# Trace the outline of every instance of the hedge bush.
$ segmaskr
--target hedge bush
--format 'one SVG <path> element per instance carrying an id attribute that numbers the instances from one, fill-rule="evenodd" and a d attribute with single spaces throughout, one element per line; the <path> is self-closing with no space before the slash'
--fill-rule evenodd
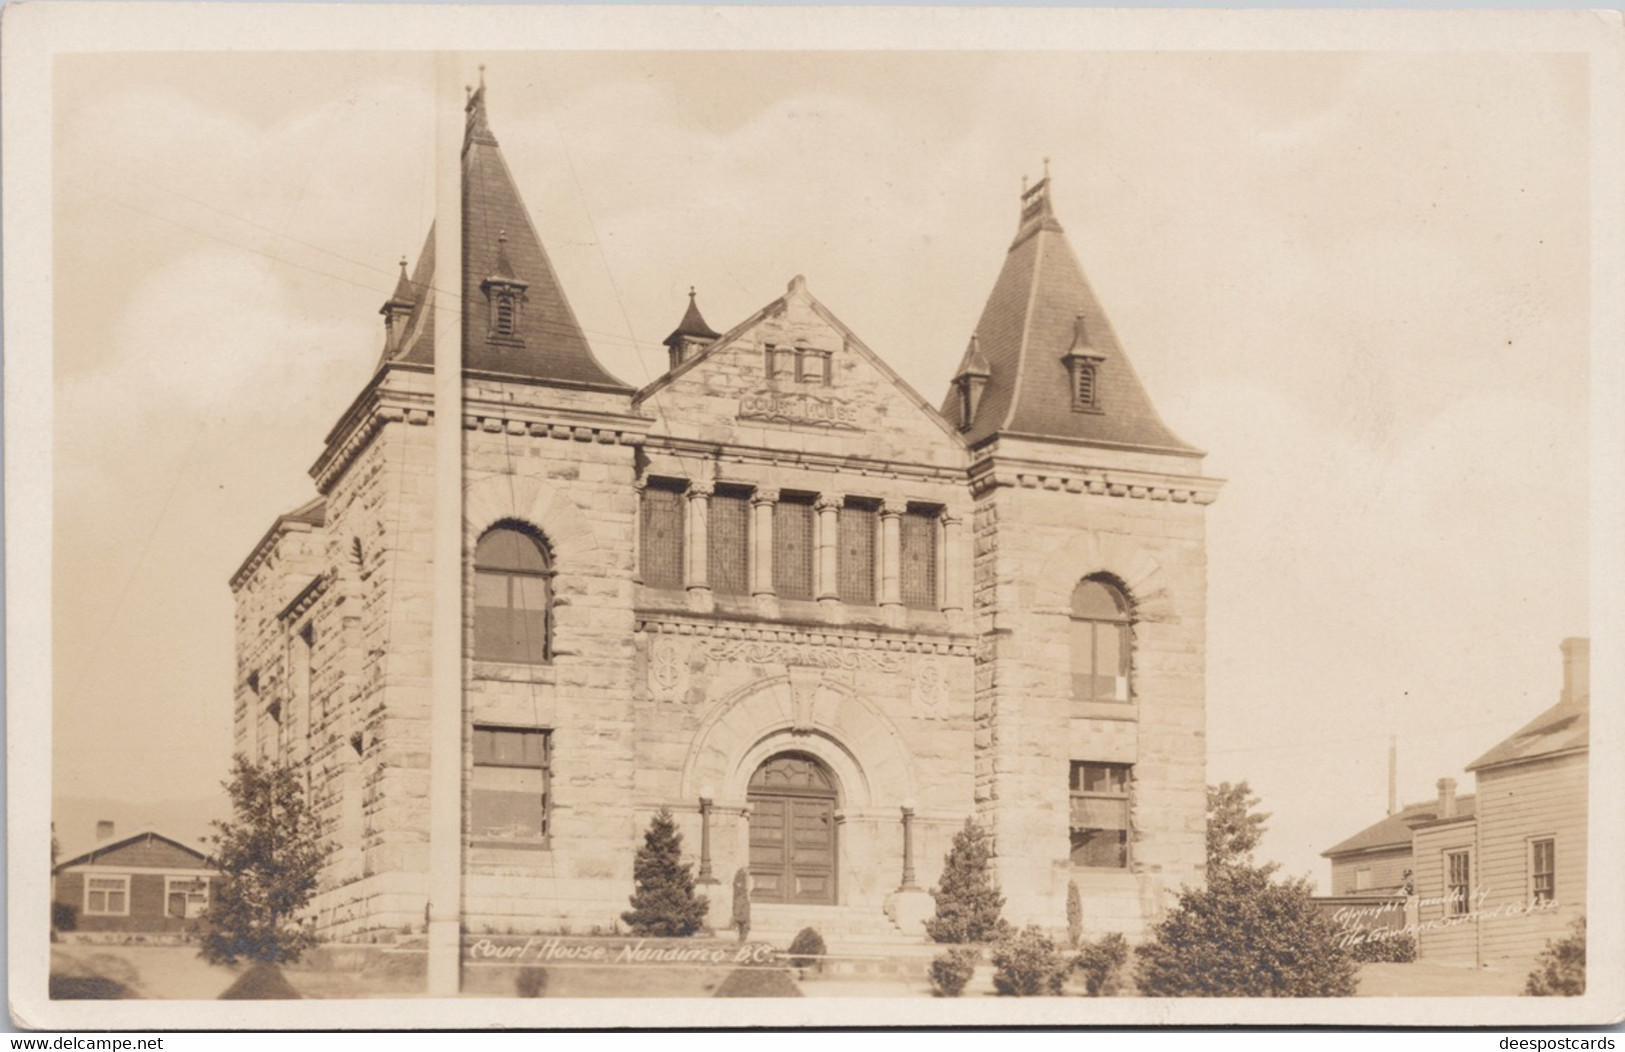
<path id="1" fill-rule="evenodd" d="M 1579 996 L 1586 991 L 1586 919 L 1582 916 L 1573 921 L 1571 934 L 1561 939 L 1550 941 L 1537 959 L 1535 969 L 1527 976 L 1525 994 L 1537 996 Z"/>
<path id="2" fill-rule="evenodd" d="M 972 947 L 956 947 L 946 951 L 931 961 L 929 976 L 934 997 L 958 997 L 971 979 L 981 951 Z"/>
<path id="3" fill-rule="evenodd" d="M 1121 933 L 1109 933 L 1097 942 L 1081 941 L 1072 965 L 1083 975 L 1088 996 L 1116 996 L 1122 989 L 1122 973 L 1129 957 L 1129 945 Z"/>
<path id="4" fill-rule="evenodd" d="M 991 958 L 994 966 L 994 984 L 997 994 L 1008 996 L 1058 996 L 1070 965 L 1053 942 L 1037 925 L 1029 925 L 1021 932 L 1008 935 L 994 945 Z"/>
<path id="5" fill-rule="evenodd" d="M 804 968 L 816 966 L 821 970 L 823 965 L 822 957 L 827 951 L 825 942 L 820 933 L 811 927 L 805 927 L 796 935 L 789 946 L 790 961 L 791 967 Z"/>
<path id="6" fill-rule="evenodd" d="M 1358 963 L 1410 963 L 1416 961 L 1417 947 L 1416 937 L 1413 933 L 1396 930 L 1396 934 L 1388 935 L 1378 928 L 1366 939 L 1348 946 L 1347 950 L 1351 958 Z"/>

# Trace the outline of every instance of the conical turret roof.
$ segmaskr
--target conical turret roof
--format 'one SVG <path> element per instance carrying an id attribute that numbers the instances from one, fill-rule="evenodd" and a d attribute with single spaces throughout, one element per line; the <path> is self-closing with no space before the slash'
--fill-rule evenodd
<path id="1" fill-rule="evenodd" d="M 691 287 L 689 291 L 689 300 L 686 312 L 676 328 L 662 343 L 669 348 L 686 337 L 704 340 L 715 340 L 720 334 L 709 327 L 697 307 L 695 290 Z"/>
<path id="2" fill-rule="evenodd" d="M 1097 444 L 1113 447 L 1194 454 L 1200 452 L 1174 435 L 1157 415 L 1053 212 L 1047 177 L 1023 194 L 1019 229 L 974 331 L 978 365 L 987 370 L 988 381 L 965 439 L 974 445 L 996 434 Z M 1095 364 L 1096 403 L 1087 411 L 1076 411 L 1068 356 L 1076 353 L 1081 338 Z M 951 389 L 942 409 L 945 416 L 955 417 L 956 394 Z"/>
<path id="3" fill-rule="evenodd" d="M 464 369 L 469 372 L 499 374 L 528 380 L 631 390 L 598 363 L 572 310 L 488 123 L 483 82 L 469 97 L 462 160 L 462 313 Z M 434 320 L 434 236 L 432 226 L 410 280 L 419 294 L 398 350 L 387 360 L 426 365 L 433 363 L 436 336 Z M 499 332 L 493 321 L 492 297 L 500 292 L 519 297 L 510 333 Z"/>

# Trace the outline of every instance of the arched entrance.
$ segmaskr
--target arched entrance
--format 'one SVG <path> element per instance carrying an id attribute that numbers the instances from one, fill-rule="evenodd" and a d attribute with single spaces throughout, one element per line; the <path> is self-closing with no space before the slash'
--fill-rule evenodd
<path id="1" fill-rule="evenodd" d="M 836 836 L 835 810 L 838 794 L 834 777 L 820 761 L 806 753 L 788 752 L 769 757 L 752 775 L 748 788 L 752 901 L 767 903 L 832 904 L 836 903 Z"/>

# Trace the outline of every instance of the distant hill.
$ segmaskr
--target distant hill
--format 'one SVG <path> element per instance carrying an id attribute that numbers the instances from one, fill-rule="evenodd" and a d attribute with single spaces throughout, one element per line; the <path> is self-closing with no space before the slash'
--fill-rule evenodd
<path id="1" fill-rule="evenodd" d="M 213 834 L 212 820 L 230 818 L 230 801 L 223 792 L 216 796 L 148 802 L 133 802 L 107 798 L 59 797 L 52 801 L 52 819 L 60 848 L 58 860 L 65 860 L 95 847 L 97 822 L 106 820 L 114 823 L 114 838 L 149 828 L 199 850 L 208 850 L 207 838 Z"/>

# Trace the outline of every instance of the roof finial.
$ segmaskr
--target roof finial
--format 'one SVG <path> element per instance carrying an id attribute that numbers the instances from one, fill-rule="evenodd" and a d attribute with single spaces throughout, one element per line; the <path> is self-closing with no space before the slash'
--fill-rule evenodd
<path id="1" fill-rule="evenodd" d="M 1029 177 L 1023 172 L 1022 179 L 1022 193 L 1024 197 L 1029 187 Z"/>
<path id="2" fill-rule="evenodd" d="M 689 297 L 691 301 L 695 299 L 696 294 L 696 290 L 695 286 L 691 285 L 688 292 Z"/>
<path id="3" fill-rule="evenodd" d="M 1046 182 L 1050 176 L 1049 168 L 1050 162 L 1050 158 L 1046 156 L 1043 159 L 1043 177 Z"/>
<path id="4" fill-rule="evenodd" d="M 478 66 L 479 78 L 479 86 L 482 90 L 485 85 L 485 80 L 484 76 L 486 67 L 483 63 Z"/>

